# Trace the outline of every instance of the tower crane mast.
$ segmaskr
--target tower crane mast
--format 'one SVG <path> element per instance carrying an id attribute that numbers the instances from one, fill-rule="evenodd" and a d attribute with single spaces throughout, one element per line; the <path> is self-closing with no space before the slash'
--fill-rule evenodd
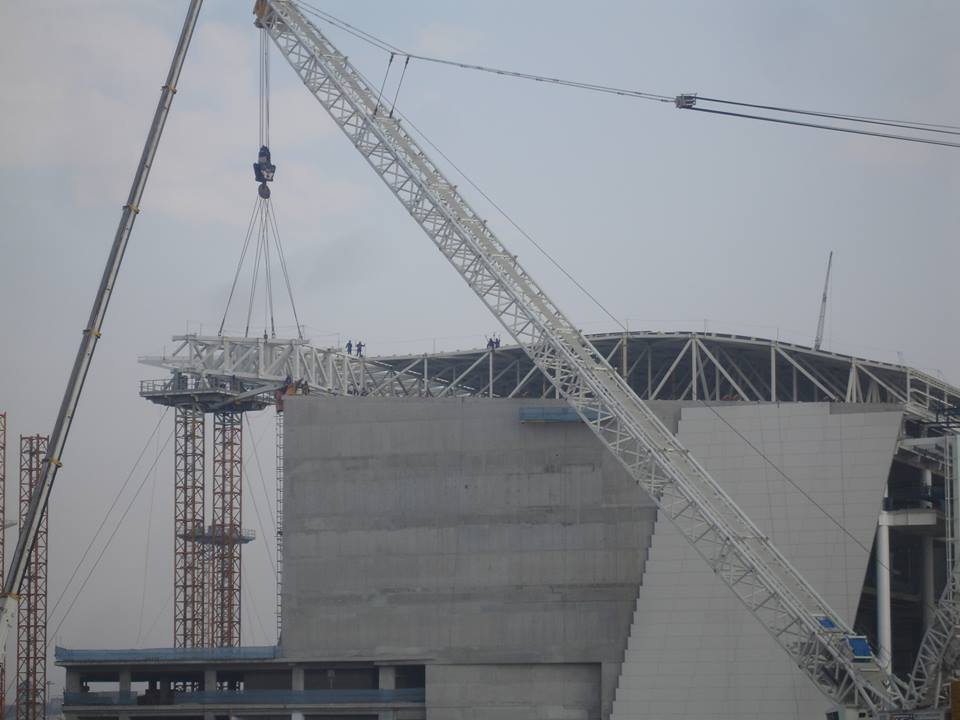
<path id="1" fill-rule="evenodd" d="M 291 0 L 258 0 L 254 9 L 257 24 L 265 28 L 281 52 L 311 92 L 450 263 L 608 449 L 655 501 L 659 508 L 813 683 L 837 704 L 865 708 L 873 714 L 902 705 L 902 690 L 899 682 L 879 665 L 863 638 L 858 637 L 683 446 L 547 296 L 400 123 L 399 117 L 380 112 L 376 91 Z"/>

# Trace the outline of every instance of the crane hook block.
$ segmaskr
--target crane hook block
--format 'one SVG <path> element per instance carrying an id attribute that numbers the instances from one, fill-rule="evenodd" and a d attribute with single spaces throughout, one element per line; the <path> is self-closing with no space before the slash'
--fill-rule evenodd
<path id="1" fill-rule="evenodd" d="M 256 181 L 262 184 L 273 181 L 276 167 L 271 161 L 271 156 L 269 148 L 264 145 L 259 150 L 257 162 L 253 165 Z"/>
<path id="2" fill-rule="evenodd" d="M 682 94 L 675 97 L 675 106 L 680 109 L 692 109 L 696 106 L 697 94 Z"/>

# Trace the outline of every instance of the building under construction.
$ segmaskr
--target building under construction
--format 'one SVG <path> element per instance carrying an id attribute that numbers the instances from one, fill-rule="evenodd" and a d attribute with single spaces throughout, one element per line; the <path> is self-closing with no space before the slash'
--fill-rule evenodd
<path id="1" fill-rule="evenodd" d="M 64 714 L 75 720 L 245 717 L 404 720 L 598 720 L 790 718 L 942 718 L 960 674 L 960 569 L 954 556 L 960 529 L 960 389 L 912 368 L 822 350 L 823 304 L 814 347 L 730 334 L 631 332 L 586 337 L 556 306 L 406 130 L 398 115 L 292 0 L 258 0 L 253 11 L 261 42 L 260 149 L 253 167 L 259 194 L 218 335 L 181 335 L 172 354 L 142 360 L 168 373 L 139 387 L 145 400 L 174 408 L 174 614 L 170 647 L 148 649 L 56 648 L 57 663 L 65 669 Z M 472 351 L 369 358 L 358 353 L 275 337 L 270 259 L 274 247 L 293 301 L 270 199 L 276 169 L 269 146 L 267 47 L 271 43 L 514 342 Z M 52 435 L 21 447 L 21 534 L 0 603 L 1 634 L 21 601 L 18 702 L 24 719 L 39 715 L 40 648 L 45 647 L 46 503 L 201 3 L 192 1 Z M 243 414 L 273 407 L 277 418 L 277 645 L 242 647 L 242 548 L 256 538 L 242 527 Z M 224 333 L 227 312 L 249 247 L 255 257 L 245 331 L 237 338 Z M 249 332 L 261 260 L 267 287 L 263 335 Z M 697 95 L 677 96 L 676 108 L 693 109 Z"/>
<path id="2" fill-rule="evenodd" d="M 151 650 L 58 649 L 57 660 L 67 671 L 66 713 L 72 717 L 298 716 L 369 718 L 797 718 L 820 717 L 830 705 L 656 509 L 654 502 L 622 469 L 518 347 L 400 357 L 361 359 L 295 342 L 253 340 L 249 363 L 232 363 L 236 386 L 217 390 L 249 398 L 249 387 L 264 386 L 299 369 L 314 393 L 284 396 L 282 632 L 277 647 L 179 647 Z M 868 639 L 891 670 L 908 674 L 946 576 L 957 513 L 956 418 L 944 410 L 960 404 L 960 389 L 910 368 L 757 338 L 710 334 L 636 332 L 591 337 L 592 343 L 843 617 Z M 242 341 L 191 337 L 172 356 L 147 360 L 174 369 L 172 384 L 201 376 L 210 387 L 226 380 L 213 359 L 244 352 Z M 364 382 L 337 396 L 328 391 L 346 376 Z"/>

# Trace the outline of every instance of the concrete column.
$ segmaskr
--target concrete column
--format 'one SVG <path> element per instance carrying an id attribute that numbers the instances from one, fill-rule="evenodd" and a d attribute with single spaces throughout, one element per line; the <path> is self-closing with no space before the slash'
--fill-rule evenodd
<path id="1" fill-rule="evenodd" d="M 379 666 L 379 688 L 382 690 L 392 690 L 396 689 L 396 668 L 392 666 Z"/>
<path id="2" fill-rule="evenodd" d="M 214 669 L 206 669 L 204 673 L 204 691 L 209 692 L 217 691 L 217 671 Z"/>
<path id="3" fill-rule="evenodd" d="M 80 692 L 81 688 L 80 673 L 74 670 L 66 670 L 65 687 L 66 692 Z"/>
<path id="4" fill-rule="evenodd" d="M 300 692 L 304 690 L 304 671 L 303 667 L 296 666 L 291 669 L 291 689 L 295 692 Z"/>
<path id="5" fill-rule="evenodd" d="M 121 670 L 119 674 L 119 697 L 124 698 L 129 697 L 131 689 L 131 670 Z M 119 720 L 126 720 L 122 715 Z"/>
<path id="6" fill-rule="evenodd" d="M 935 591 L 935 568 L 933 535 L 925 534 L 922 538 L 923 574 L 922 595 L 924 628 L 928 628 L 932 620 L 937 599 L 934 595 Z M 922 486 L 929 491 L 932 487 L 932 473 L 930 469 L 922 469 Z M 924 504 L 932 507 L 931 501 Z"/>
<path id="7" fill-rule="evenodd" d="M 887 524 L 887 511 L 882 511 L 880 515 L 876 541 L 876 583 L 878 658 L 879 664 L 889 672 L 892 664 L 892 631 L 890 589 L 890 561 L 889 528 Z"/>

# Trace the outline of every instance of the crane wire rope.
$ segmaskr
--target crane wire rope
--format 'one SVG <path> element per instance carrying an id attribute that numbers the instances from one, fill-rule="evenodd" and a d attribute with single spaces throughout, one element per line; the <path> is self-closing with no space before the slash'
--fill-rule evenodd
<path id="1" fill-rule="evenodd" d="M 170 410 L 166 407 L 152 430 L 129 472 L 127 474 L 120 488 L 116 493 L 112 502 L 104 514 L 97 529 L 85 549 L 49 613 L 50 617 L 55 614 L 80 569 L 100 535 L 110 516 L 129 484 L 146 452 L 161 426 L 161 425 Z"/>
<path id="2" fill-rule="evenodd" d="M 52 634 L 48 638 L 46 648 L 49 649 L 51 643 L 55 641 L 56 636 L 63 624 L 69 616 L 76 603 L 104 556 L 151 475 L 151 473 L 156 466 L 162 454 L 166 449 L 174 435 L 174 431 L 172 429 L 163 444 L 124 510 L 111 533 L 104 544 L 56 626 Z M 66 590 L 60 596 L 65 596 Z"/>
<path id="3" fill-rule="evenodd" d="M 628 329 L 611 313 L 538 243 L 527 233 L 462 170 L 434 143 L 403 113 L 396 111 L 397 116 L 413 129 L 416 134 L 435 151 L 470 185 L 572 282 L 623 330 Z M 701 400 L 700 402 L 704 404 L 738 435 L 747 445 L 772 467 L 847 536 L 869 555 L 871 550 L 848 530 L 824 507 L 805 491 L 771 459 L 735 428 L 712 407 Z M 360 30 L 349 26 L 359 38 Z M 369 80 L 361 74 L 361 78 L 369 85 Z M 322 11 L 318 11 L 315 15 L 321 15 Z M 396 52 L 398 48 L 392 48 Z"/>
<path id="4" fill-rule="evenodd" d="M 273 229 L 273 235 L 277 254 L 283 275 L 285 284 L 290 302 L 292 311 L 296 325 L 298 338 L 302 340 L 303 336 L 298 314 L 295 302 L 289 273 L 284 251 L 281 244 L 276 214 L 272 202 L 268 206 L 269 221 Z"/>
<path id="5" fill-rule="evenodd" d="M 146 537 L 143 566 L 143 574 L 141 582 L 141 598 L 137 624 L 138 630 L 135 644 L 138 648 L 142 636 L 143 620 L 148 581 L 153 517 L 156 496 L 157 482 L 157 475 L 156 466 L 154 466 L 147 520 L 146 531 L 145 533 Z M 159 455 L 159 438 L 156 439 L 157 452 Z"/>
<path id="6" fill-rule="evenodd" d="M 264 543 L 267 552 L 266 552 L 273 574 L 275 583 L 277 578 L 277 571 L 273 559 L 272 554 L 266 546 L 267 536 L 256 495 L 248 480 L 248 486 L 249 494 L 253 503 L 255 513 Z M 263 493 L 266 494 L 262 471 L 257 450 L 257 441 L 251 442 L 261 482 L 264 487 Z M 254 438 L 253 428 L 249 420 L 244 412 L 245 419 L 251 438 Z M 276 524 L 273 520 L 274 532 L 274 536 L 276 533 Z M 267 514 L 272 520 L 272 515 Z"/>
<path id="7" fill-rule="evenodd" d="M 237 266 L 226 305 L 218 332 L 218 336 L 222 336 L 230 306 L 236 290 L 245 258 L 248 251 L 254 227 L 256 222 L 259 197 L 256 198 L 254 204 L 240 257 Z"/>
<path id="8" fill-rule="evenodd" d="M 408 125 L 417 135 L 421 139 L 449 164 L 451 168 L 488 202 L 492 207 L 556 268 L 621 329 L 627 331 L 626 326 L 610 311 L 530 234 L 515 220 L 486 192 L 471 178 L 404 113 L 394 108 L 391 112 L 391 118 L 394 113 Z M 357 70 L 362 80 L 372 87 L 370 80 Z"/>
<path id="9" fill-rule="evenodd" d="M 382 51 L 429 63 L 526 80 L 638 99 L 674 104 L 678 108 L 743 119 L 750 119 L 788 125 L 916 143 L 947 147 L 960 148 L 960 143 L 930 138 L 879 132 L 853 128 L 698 107 L 693 104 L 681 104 L 681 98 L 694 98 L 698 101 L 740 106 L 783 113 L 828 118 L 853 123 L 904 128 L 921 132 L 960 135 L 960 126 L 951 124 L 896 120 L 887 118 L 852 114 L 806 110 L 766 104 L 752 103 L 691 95 L 672 96 L 610 85 L 572 80 L 553 76 L 530 73 L 409 52 L 305 2 L 298 0 L 297 5 L 306 13 Z"/>

